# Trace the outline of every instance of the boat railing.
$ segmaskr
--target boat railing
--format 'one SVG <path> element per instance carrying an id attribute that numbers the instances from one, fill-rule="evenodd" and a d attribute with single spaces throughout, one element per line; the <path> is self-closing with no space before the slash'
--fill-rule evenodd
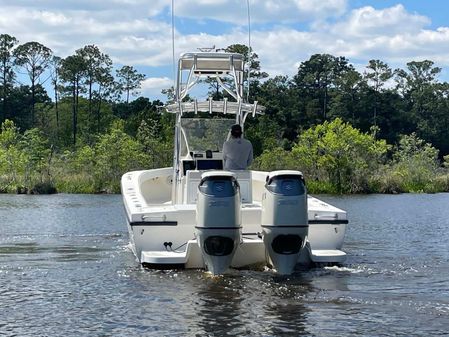
<path id="1" fill-rule="evenodd" d="M 259 105 L 257 101 L 253 103 L 235 102 L 231 102 L 226 99 L 222 101 L 215 101 L 210 99 L 206 101 L 202 101 L 198 102 L 197 100 L 186 102 L 170 104 L 165 107 L 167 112 L 174 113 L 180 112 L 182 116 L 186 112 L 193 112 L 196 114 L 199 112 L 203 112 L 211 114 L 215 113 L 230 114 L 240 115 L 241 114 L 251 114 L 253 117 L 257 114 L 264 114 L 265 110 L 265 106 Z"/>

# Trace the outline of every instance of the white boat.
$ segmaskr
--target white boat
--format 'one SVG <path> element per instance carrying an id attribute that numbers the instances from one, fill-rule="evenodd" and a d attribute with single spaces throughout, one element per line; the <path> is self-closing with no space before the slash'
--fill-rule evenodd
<path id="1" fill-rule="evenodd" d="M 205 268 L 213 274 L 222 274 L 229 268 L 241 268 L 267 265 L 280 274 L 291 274 L 298 265 L 324 264 L 339 264 L 345 260 L 346 254 L 341 250 L 348 221 L 346 212 L 307 194 L 302 172 L 287 170 L 267 172 L 249 170 L 223 171 L 223 143 L 228 138 L 231 125 L 239 124 L 243 127 L 248 116 L 255 117 L 266 109 L 255 102 L 251 104 L 243 101 L 244 56 L 234 53 L 193 52 L 181 55 L 178 64 L 177 84 L 175 90 L 175 103 L 166 106 L 167 112 L 176 114 L 174 161 L 173 167 L 129 172 L 123 175 L 121 185 L 132 249 L 139 262 L 146 266 L 160 268 Z M 231 98 L 220 101 L 207 100 L 202 102 L 195 100 L 185 101 L 186 96 L 205 77 L 215 79 Z"/>

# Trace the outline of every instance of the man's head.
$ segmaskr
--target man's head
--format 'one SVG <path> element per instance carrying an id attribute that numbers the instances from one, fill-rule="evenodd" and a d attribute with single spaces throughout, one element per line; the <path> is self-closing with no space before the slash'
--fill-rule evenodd
<path id="1" fill-rule="evenodd" d="M 240 138 L 242 134 L 242 129 L 240 125 L 238 124 L 236 124 L 231 127 L 231 135 L 236 138 Z"/>

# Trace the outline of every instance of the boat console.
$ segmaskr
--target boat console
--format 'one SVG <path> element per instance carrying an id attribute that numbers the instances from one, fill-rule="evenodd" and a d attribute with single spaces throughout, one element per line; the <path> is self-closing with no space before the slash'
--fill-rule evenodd
<path id="1" fill-rule="evenodd" d="M 187 170 L 185 177 L 185 185 L 183 199 L 186 204 L 195 204 L 197 201 L 197 192 L 199 184 L 203 173 L 208 172 L 203 170 Z M 241 200 L 242 204 L 248 204 L 253 202 L 252 194 L 252 176 L 251 171 L 233 171 L 234 176 L 239 184 Z M 219 170 L 214 170 L 213 172 L 219 172 Z M 229 172 L 227 171 L 221 171 L 224 172 Z"/>
<path id="2" fill-rule="evenodd" d="M 223 166 L 222 153 L 218 151 L 205 150 L 207 151 L 192 151 L 187 158 L 181 160 L 182 178 L 185 180 L 183 198 L 185 204 L 192 204 L 197 202 L 197 189 L 200 182 L 202 173 L 209 171 L 219 171 L 223 170 Z M 241 202 L 247 204 L 253 202 L 252 193 L 251 171 L 241 170 L 243 171 L 233 171 L 235 177 L 238 183 L 240 188 Z"/>
<path id="3" fill-rule="evenodd" d="M 187 159 L 182 159 L 181 164 L 182 162 L 182 170 L 184 177 L 189 170 L 219 170 L 223 169 L 223 164 L 222 153 L 217 151 L 207 150 L 205 151 L 194 151 L 190 152 L 190 154 Z"/>

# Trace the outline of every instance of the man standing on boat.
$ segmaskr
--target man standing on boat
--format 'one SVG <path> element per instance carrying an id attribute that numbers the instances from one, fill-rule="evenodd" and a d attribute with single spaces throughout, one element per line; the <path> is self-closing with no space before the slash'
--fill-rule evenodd
<path id="1" fill-rule="evenodd" d="M 231 127 L 231 138 L 223 144 L 223 152 L 224 170 L 245 170 L 252 163 L 253 159 L 253 148 L 251 142 L 246 139 L 242 138 L 242 127 L 238 124 L 236 124 Z"/>

